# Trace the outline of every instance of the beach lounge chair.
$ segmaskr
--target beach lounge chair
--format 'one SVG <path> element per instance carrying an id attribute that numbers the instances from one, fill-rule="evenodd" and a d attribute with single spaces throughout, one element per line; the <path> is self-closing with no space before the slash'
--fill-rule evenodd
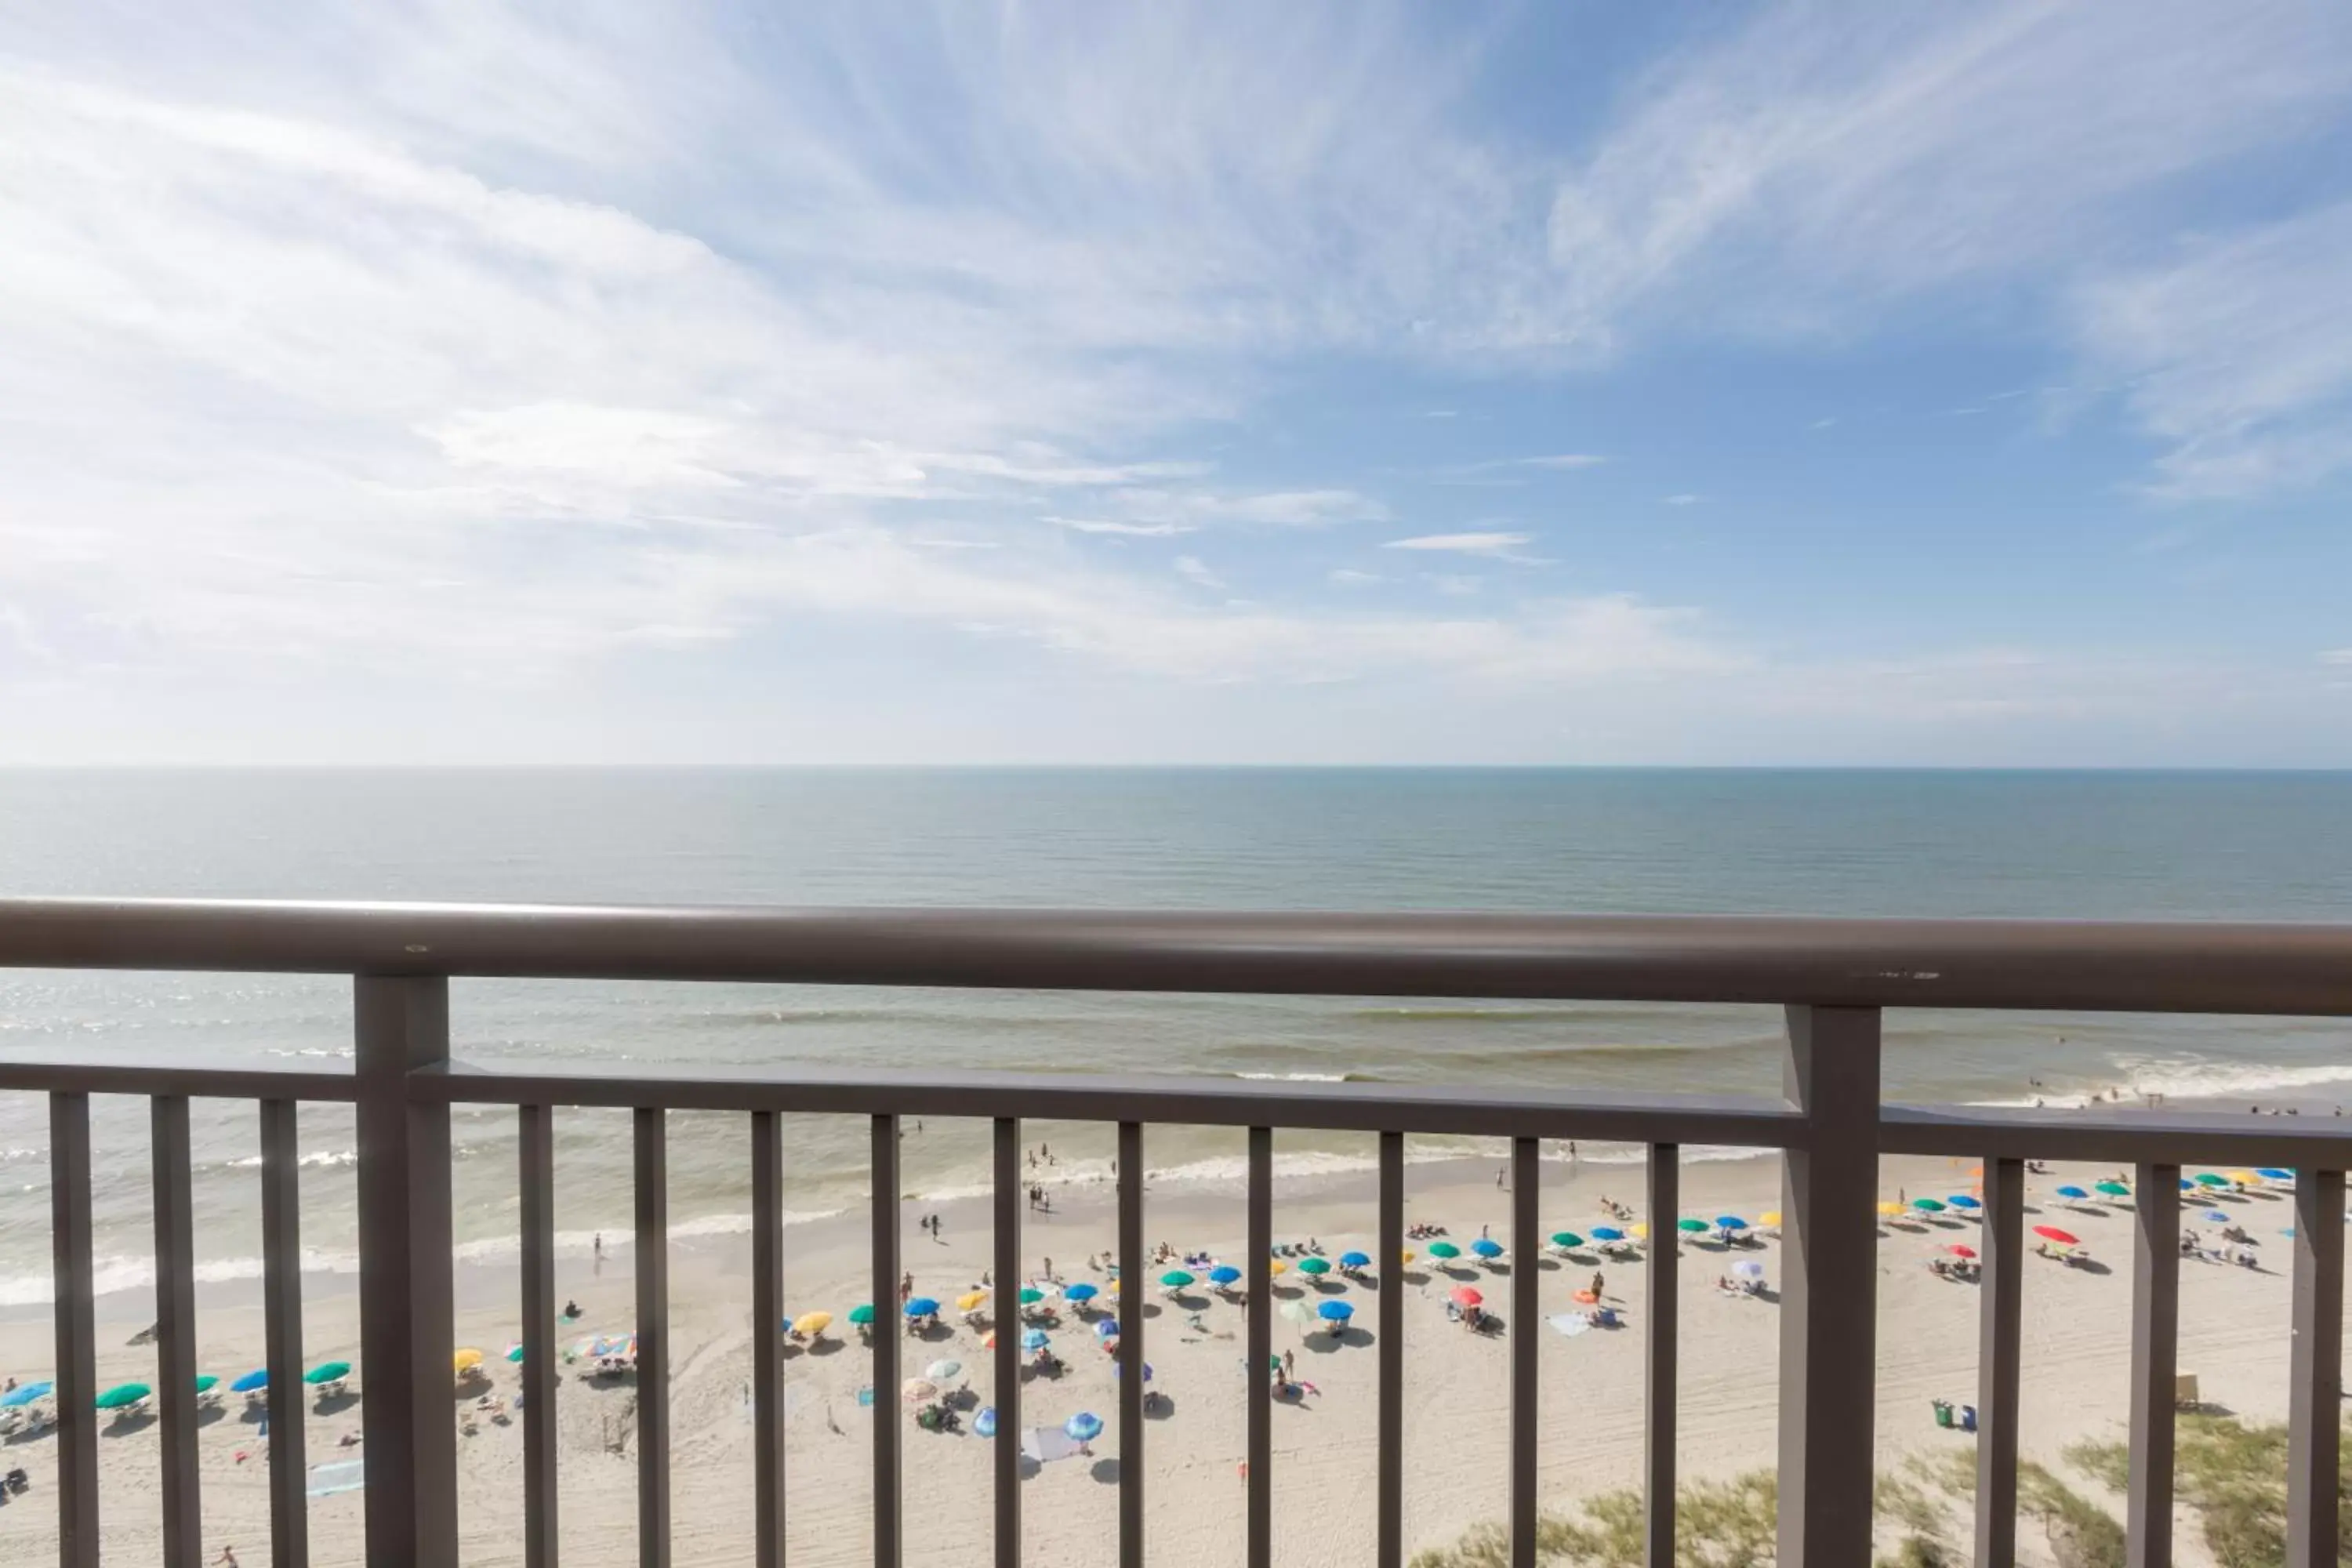
<path id="1" fill-rule="evenodd" d="M 2201 1409 L 2201 1403 L 2199 1376 L 2194 1373 L 2176 1373 L 2175 1403 L 2177 1410 L 2196 1411 Z"/>

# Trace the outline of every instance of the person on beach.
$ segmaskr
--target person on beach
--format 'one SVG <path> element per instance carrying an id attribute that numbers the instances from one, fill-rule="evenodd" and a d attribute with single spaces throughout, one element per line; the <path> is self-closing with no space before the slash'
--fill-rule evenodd
<path id="1" fill-rule="evenodd" d="M 238 1563 L 232 1546 L 224 1544 L 220 1556 L 215 1560 L 215 1568 L 238 1568 Z"/>
<path id="2" fill-rule="evenodd" d="M 910 1271 L 902 1275 L 899 1289 L 899 1295 L 902 1306 L 911 1299 L 913 1289 L 913 1283 Z"/>
<path id="3" fill-rule="evenodd" d="M 604 1250 L 601 1232 L 594 1234 L 593 1245 L 593 1273 L 600 1278 Z"/>
<path id="4" fill-rule="evenodd" d="M 1602 1271 L 1597 1270 L 1591 1279 L 1591 1289 L 1596 1302 L 1601 1299 L 1604 1288 L 1604 1276 Z"/>

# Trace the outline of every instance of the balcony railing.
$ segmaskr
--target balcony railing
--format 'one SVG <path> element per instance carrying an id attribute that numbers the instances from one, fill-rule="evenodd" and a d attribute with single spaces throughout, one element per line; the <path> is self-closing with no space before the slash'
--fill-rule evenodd
<path id="1" fill-rule="evenodd" d="M 301 1100 L 356 1106 L 367 1563 L 387 1568 L 457 1563 L 450 1130 L 454 1104 L 517 1107 L 521 1193 L 526 1562 L 557 1563 L 552 1108 L 630 1107 L 635 1118 L 640 1562 L 670 1562 L 666 1111 L 739 1111 L 751 1119 L 754 1323 L 773 1326 L 783 1311 L 779 1115 L 818 1111 L 871 1118 L 873 1300 L 889 1302 L 900 1272 L 899 1117 L 985 1117 L 994 1123 L 994 1279 L 1021 1279 L 1023 1118 L 1117 1122 L 1120 1277 L 1144 1279 L 1142 1128 L 1156 1121 L 1246 1128 L 1250 1252 L 1270 1253 L 1275 1128 L 1377 1132 L 1381 1257 L 1403 1247 L 1403 1139 L 1408 1132 L 1494 1135 L 1512 1147 L 1512 1253 L 1537 1256 L 1539 1140 L 1609 1140 L 1647 1144 L 1651 1214 L 1675 1215 L 1679 1148 L 1698 1143 L 1781 1151 L 1784 1188 L 1780 1409 L 1780 1561 L 1860 1568 L 1871 1558 L 1877 1161 L 1883 1153 L 1979 1157 L 1984 1168 L 1976 1562 L 2004 1566 L 2015 1557 L 2024 1160 L 2030 1156 L 2137 1165 L 2127 1542 L 2134 1568 L 2170 1562 L 2180 1165 L 2189 1161 L 2292 1167 L 2295 1181 L 2288 1563 L 2312 1568 L 2336 1561 L 2347 1131 L 2343 1122 L 2138 1111 L 2010 1111 L 1882 1103 L 1881 1014 L 1906 1006 L 2352 1016 L 2352 927 L 1960 921 L 763 910 L 0 900 L 0 966 L 343 973 L 354 976 L 355 1067 L 350 1074 L 89 1060 L 0 1060 L 0 1088 L 50 1097 L 62 1564 L 93 1568 L 99 1552 L 89 1095 L 145 1094 L 152 1101 L 164 1563 L 199 1562 L 189 1097 L 259 1101 L 273 1563 L 306 1563 L 296 1115 Z M 1787 1008 L 1784 1100 L 1076 1076 L 477 1069 L 451 1058 L 447 980 L 459 976 L 1772 1004 Z M 1647 1264 L 1645 1491 L 1650 1563 L 1674 1562 L 1677 1342 L 1673 1247 Z M 1538 1270 L 1510 1272 L 1508 1521 L 1515 1564 L 1536 1561 Z M 1403 1563 L 1403 1292 L 1378 1293 L 1378 1564 Z M 1121 1298 L 1118 1561 L 1138 1568 L 1145 1552 L 1144 1292 Z M 782 1369 L 777 1334 L 755 1334 L 756 1563 L 782 1563 L 785 1518 Z M 1272 1564 L 1269 1292 L 1248 1291 L 1247 1567 Z M 994 1563 L 1011 1568 L 1022 1558 L 1017 1335 L 1001 1333 L 995 1350 Z M 874 1563 L 899 1568 L 902 1426 L 884 1410 L 873 1425 Z M 873 1385 L 898 1386 L 901 1336 L 875 1335 Z"/>

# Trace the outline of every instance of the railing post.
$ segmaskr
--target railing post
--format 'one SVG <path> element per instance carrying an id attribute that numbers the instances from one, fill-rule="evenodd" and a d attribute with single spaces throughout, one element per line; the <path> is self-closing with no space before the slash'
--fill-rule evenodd
<path id="1" fill-rule="evenodd" d="M 2137 1167 L 2133 1194 L 2135 1215 L 2132 1368 L 2126 1558 L 2128 1568 L 2168 1568 L 2172 1561 L 2179 1269 L 2179 1166 L 2144 1163 Z"/>
<path id="2" fill-rule="evenodd" d="M 1879 1140 L 1881 1020 L 1878 1009 L 1792 1005 L 1787 1011 L 1786 1094 L 1804 1118 L 1800 1144 L 1784 1152 L 1778 1560 L 1807 1568 L 1866 1568 L 1873 1526 L 1876 1231 L 1874 1208 Z M 1674 1247 L 1673 1215 L 1654 1215 L 1652 1247 Z"/>
<path id="3" fill-rule="evenodd" d="M 89 1095 L 79 1092 L 54 1092 L 49 1100 L 56 1360 L 54 1397 L 58 1421 L 59 1559 L 61 1568 L 99 1568 L 100 1542 L 91 1205 L 91 1157 Z"/>
<path id="4" fill-rule="evenodd" d="M 782 1257 L 782 1128 L 777 1111 L 755 1111 L 751 1120 L 753 1289 L 754 1568 L 783 1568 L 786 1542 L 786 1475 L 783 1286 Z"/>
<path id="5" fill-rule="evenodd" d="M 667 1187 L 667 1111 L 659 1106 L 638 1106 L 633 1111 L 635 1177 L 635 1279 L 636 1308 L 636 1438 L 638 1479 L 638 1558 L 640 1568 L 669 1568 L 672 1552 L 672 1495 L 670 1468 L 670 1380 Z"/>
<path id="6" fill-rule="evenodd" d="M 1646 1287 L 1644 1487 L 1646 1568 L 1675 1568 L 1678 1402 L 1678 1247 L 1665 1241 L 1679 1213 L 1679 1144 L 1653 1144 L 1648 1152 L 1648 1200 L 1653 1246 L 1645 1263 Z"/>
<path id="7" fill-rule="evenodd" d="M 553 1195 L 554 1108 L 542 1104 L 519 1107 L 518 1131 L 524 1462 L 524 1568 L 556 1568 L 559 1553 L 559 1433 Z"/>
<path id="8" fill-rule="evenodd" d="M 308 1568 L 307 1458 L 303 1407 L 299 1136 L 299 1104 L 291 1100 L 263 1100 L 259 1110 L 267 1384 L 265 1393 L 270 1445 L 271 1568 Z"/>
<path id="9" fill-rule="evenodd" d="M 151 1142 L 155 1241 L 157 1377 L 162 1443 L 163 1561 L 165 1568 L 198 1568 L 203 1549 L 203 1521 L 198 1468 L 190 1106 L 186 1096 L 158 1095 L 151 1100 Z"/>
<path id="10" fill-rule="evenodd" d="M 443 976 L 359 976 L 354 984 L 358 1161 L 366 1561 L 370 1568 L 457 1568 L 456 1439 L 448 1107 L 410 1100 L 409 1074 L 448 1059 L 447 984 Z"/>
<path id="11" fill-rule="evenodd" d="M 2338 1560 L 2346 1177 L 2342 1172 L 2305 1169 L 2296 1172 L 2289 1440 L 2286 1568 L 2331 1568 Z"/>
<path id="12" fill-rule="evenodd" d="M 2017 1528 L 2021 1284 L 2024 1252 L 2022 1232 L 2024 1173 L 2021 1158 L 2000 1157 L 1985 1160 L 1980 1236 L 1978 1478 L 1976 1498 L 1976 1568 L 2014 1568 Z"/>

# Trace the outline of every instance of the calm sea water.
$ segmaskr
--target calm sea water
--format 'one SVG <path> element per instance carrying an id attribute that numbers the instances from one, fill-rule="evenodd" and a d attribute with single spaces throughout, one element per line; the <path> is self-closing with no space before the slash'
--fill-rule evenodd
<path id="1" fill-rule="evenodd" d="M 892 905 L 1315 908 L 2352 920 L 2352 774 L 1593 771 L 615 771 L 0 773 L 0 893 Z M 1770 1091 L 1779 1019 L 1769 1009 L 900 992 L 856 989 L 473 983 L 453 994 L 460 1056 L 710 1063 L 921 1065 Z M 2031 1074 L 2062 1095 L 2117 1083 L 2189 1098 L 2352 1094 L 2352 1027 L 2328 1021 L 2105 1018 L 1913 1013 L 1890 1021 L 1889 1094 L 1984 1102 L 2019 1099 Z M 169 1052 L 268 1062 L 348 1055 L 349 984 L 332 979 L 0 972 L 0 1051 Z M 257 1271 L 253 1108 L 208 1102 L 196 1110 L 201 1270 L 214 1279 Z M 0 1096 L 0 1307 L 48 1295 L 46 1110 L 35 1098 Z M 144 1104 L 97 1102 L 100 1280 L 125 1289 L 150 1279 Z M 566 1247 L 627 1227 L 628 1128 L 618 1114 L 572 1112 L 561 1122 L 558 1211 Z M 742 1226 L 745 1136 L 739 1120 L 685 1118 L 672 1137 L 673 1213 L 683 1232 Z M 512 1113 L 461 1112 L 456 1133 L 460 1233 L 478 1255 L 512 1251 Z M 352 1189 L 350 1118 L 324 1106 L 305 1110 L 305 1228 L 316 1268 L 350 1266 Z M 864 1129 L 813 1118 L 792 1139 L 791 1203 L 812 1215 L 863 1194 Z M 934 1195 L 977 1187 L 985 1178 L 981 1129 L 936 1123 L 908 1142 L 908 1184 Z M 1151 1163 L 1180 1177 L 1231 1173 L 1239 1142 L 1210 1130 L 1153 1129 Z M 1099 1173 L 1110 1152 L 1107 1129 L 1043 1127 L 1072 1176 Z M 1289 1135 L 1280 1146 L 1291 1167 L 1339 1166 L 1369 1157 L 1362 1142 Z"/>

